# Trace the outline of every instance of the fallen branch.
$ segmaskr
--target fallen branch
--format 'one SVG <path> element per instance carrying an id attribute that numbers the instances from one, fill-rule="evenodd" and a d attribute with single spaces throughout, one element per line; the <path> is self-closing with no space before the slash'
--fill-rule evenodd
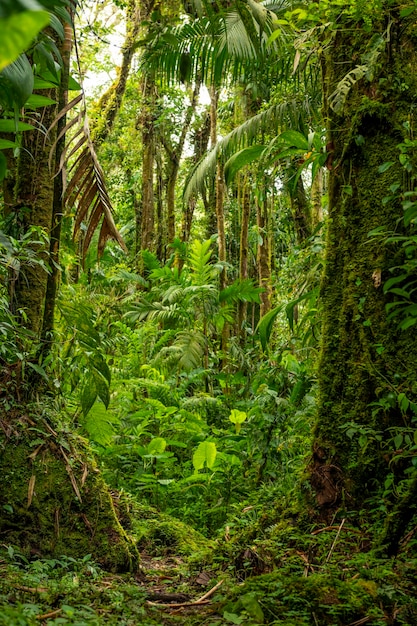
<path id="1" fill-rule="evenodd" d="M 351 623 L 347 626 L 361 626 L 366 623 L 373 619 L 372 616 L 367 616 L 363 618 L 354 622 Z"/>
<path id="2" fill-rule="evenodd" d="M 48 589 L 43 587 L 30 587 L 22 585 L 15 585 L 14 588 L 18 590 L 27 592 L 32 593 L 45 593 L 49 590 Z"/>
<path id="3" fill-rule="evenodd" d="M 196 600 L 192 602 L 174 603 L 162 603 L 147 601 L 147 605 L 156 606 L 163 608 L 172 608 L 189 607 L 205 605 L 211 603 L 208 599 L 223 583 L 225 581 L 221 580 L 210 590 L 202 596 Z"/>
<path id="4" fill-rule="evenodd" d="M 346 518 L 343 518 L 340 525 L 338 529 L 338 531 L 328 554 L 325 562 L 328 563 L 329 561 L 335 546 L 339 537 L 344 524 L 346 520 Z"/>
<path id="5" fill-rule="evenodd" d="M 50 613 L 41 614 L 36 616 L 36 619 L 41 620 L 43 620 L 55 617 L 62 613 L 62 609 L 57 609 L 57 610 L 49 612 Z"/>
<path id="6" fill-rule="evenodd" d="M 315 535 L 328 531 L 337 530 L 340 526 L 332 525 L 324 528 L 320 528 L 310 533 L 311 535 Z M 361 531 L 347 527 L 344 527 L 343 530 L 362 535 Z"/>
<path id="7" fill-rule="evenodd" d="M 189 607 L 206 605 L 210 603 L 210 602 L 211 601 L 207 600 L 205 601 L 195 602 L 173 603 L 162 603 L 147 601 L 146 604 L 157 607 L 164 608 L 170 608 L 175 609 L 181 607 Z"/>
<path id="8" fill-rule="evenodd" d="M 216 590 L 222 585 L 224 581 L 222 580 L 221 580 L 210 590 L 198 599 L 196 602 L 197 603 L 204 601 L 212 595 L 213 595 Z"/>

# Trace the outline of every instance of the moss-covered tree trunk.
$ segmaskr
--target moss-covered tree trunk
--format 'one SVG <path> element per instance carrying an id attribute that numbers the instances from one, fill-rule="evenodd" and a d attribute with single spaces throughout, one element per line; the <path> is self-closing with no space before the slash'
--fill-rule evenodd
<path id="1" fill-rule="evenodd" d="M 395 182 L 403 186 L 405 170 L 400 164 L 398 144 L 410 137 L 409 129 L 415 127 L 416 61 L 416 32 L 412 20 L 401 20 L 397 9 L 390 9 L 388 2 L 383 2 L 384 10 L 377 15 L 370 8 L 373 33 L 365 32 L 361 21 L 341 20 L 323 64 L 324 110 L 327 123 L 330 174 L 329 179 L 329 213 L 326 263 L 321 288 L 323 318 L 321 355 L 318 375 L 319 385 L 318 421 L 315 430 L 311 480 L 321 507 L 335 508 L 344 497 L 347 507 L 356 507 L 374 493 L 391 469 L 389 446 L 382 455 L 374 438 L 376 431 L 386 444 L 392 435 L 390 428 L 410 423 L 407 415 L 402 416 L 395 395 L 403 391 L 411 400 L 416 394 L 415 380 L 417 349 L 416 331 L 399 332 L 396 321 L 387 320 L 383 284 L 391 275 L 389 269 L 399 264 L 399 252 L 368 235 L 370 231 L 381 225 L 393 230 L 401 223 L 402 205 L 390 188 Z M 361 80 L 351 81 L 344 101 L 340 82 L 352 68 L 352 58 L 358 63 L 372 63 Z M 393 162 L 386 172 L 382 164 Z M 375 54 L 372 58 L 368 54 L 372 48 Z"/>
<path id="2" fill-rule="evenodd" d="M 48 164 L 49 153 L 51 144 L 45 142 L 44 135 L 38 131 L 24 133 L 23 144 L 16 172 L 15 196 L 13 209 L 20 227 L 21 235 L 26 235 L 31 227 L 39 228 L 39 236 L 33 238 L 39 242 L 32 245 L 38 260 L 22 268 L 14 286 L 14 291 L 11 295 L 11 306 L 13 311 L 23 311 L 21 318 L 24 326 L 39 336 L 42 328 L 43 317 L 47 284 L 47 269 L 49 249 L 49 241 L 41 238 L 50 236 L 52 225 L 54 189 L 54 182 L 51 175 Z M 50 105 L 41 110 L 41 122 L 44 128 L 49 128 L 56 116 L 56 105 Z M 52 98 L 56 98 L 56 89 L 48 91 L 46 95 Z M 56 130 L 49 135 L 49 139 L 53 144 L 56 134 Z"/>

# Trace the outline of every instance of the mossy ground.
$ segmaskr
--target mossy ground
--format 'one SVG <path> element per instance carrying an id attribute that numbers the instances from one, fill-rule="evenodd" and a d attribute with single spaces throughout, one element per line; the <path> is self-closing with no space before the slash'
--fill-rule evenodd
<path id="1" fill-rule="evenodd" d="M 83 559 L 59 558 L 28 558 L 9 546 L 0 548 L 0 626 L 31 626 L 35 624 L 83 626 L 106 624 L 110 626 L 172 626 L 179 624 L 186 626 L 225 626 L 229 624 L 305 626 L 415 625 L 417 621 L 417 544 L 412 534 L 406 539 L 396 559 L 382 559 L 372 547 L 377 530 L 356 518 L 335 519 L 332 525 L 308 525 L 292 511 L 264 508 L 248 523 L 244 522 L 223 530 L 215 541 L 209 541 L 191 528 L 150 508 L 129 502 L 132 524 L 131 531 L 141 552 L 141 565 L 136 573 L 112 574 L 99 567 L 88 554 Z M 222 584 L 204 605 L 174 606 L 185 601 L 176 599 L 172 607 L 150 604 L 171 593 L 183 594 L 191 604 L 222 580 Z"/>
<path id="2" fill-rule="evenodd" d="M 111 571 L 125 571 L 137 568 L 138 556 L 134 543 L 120 523 L 110 491 L 102 479 L 86 441 L 69 433 L 56 433 L 45 419 L 30 418 L 24 415 L 9 420 L 2 418 L 2 431 L 0 435 L 0 469 L 3 487 L 0 491 L 0 531 L 3 543 L 17 546 L 27 558 L 46 557 L 55 558 L 63 553 L 76 559 L 92 553 L 97 562 Z"/>

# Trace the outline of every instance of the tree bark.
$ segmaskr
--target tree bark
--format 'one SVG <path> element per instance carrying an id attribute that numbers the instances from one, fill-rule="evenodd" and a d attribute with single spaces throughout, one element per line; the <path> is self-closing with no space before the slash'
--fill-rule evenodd
<path id="1" fill-rule="evenodd" d="M 407 138 L 407 121 L 413 127 L 415 123 L 414 95 L 417 85 L 415 72 L 416 48 L 412 21 L 400 20 L 396 10 L 385 3 L 383 14 L 374 24 L 375 32 L 383 32 L 385 21 L 391 21 L 390 42 L 384 42 L 372 82 L 363 78 L 351 87 L 343 107 L 336 112 L 330 105 L 329 95 L 333 94 L 351 66 L 352 58 L 360 59 L 371 37 L 349 23 L 336 32 L 333 44 L 326 52 L 323 77 L 329 152 L 329 216 L 326 261 L 321 288 L 322 314 L 322 346 L 318 373 L 319 391 L 318 417 L 315 429 L 311 479 L 320 508 L 335 509 L 344 497 L 350 507 L 360 506 L 364 499 L 372 495 L 391 470 L 372 440 L 372 432 L 382 433 L 385 440 L 390 437 L 389 428 L 403 424 L 401 414 L 395 402 L 388 410 L 381 405 L 388 394 L 399 389 L 415 402 L 415 365 L 417 358 L 417 335 L 415 328 L 400 332 L 396 322 L 388 320 L 385 308 L 389 298 L 383 293 L 383 284 L 391 275 L 389 270 L 399 264 L 401 253 L 367 234 L 380 225 L 394 230 L 403 218 L 401 199 L 392 194 L 391 184 L 404 181 L 404 170 L 399 161 L 398 144 Z M 361 447 L 355 429 L 364 429 L 370 439 L 365 453 Z M 385 162 L 393 162 L 392 167 L 385 172 L 378 169 Z M 350 423 L 356 436 L 350 439 L 346 434 Z M 400 78 L 406 88 L 398 90 L 395 86 Z"/>

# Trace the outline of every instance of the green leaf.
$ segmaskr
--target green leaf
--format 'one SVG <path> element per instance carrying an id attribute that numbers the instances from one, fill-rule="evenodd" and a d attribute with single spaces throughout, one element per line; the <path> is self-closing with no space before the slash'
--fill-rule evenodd
<path id="1" fill-rule="evenodd" d="M 49 379 L 43 367 L 40 366 L 36 364 L 29 362 L 27 362 L 27 365 L 46 380 L 50 380 Z"/>
<path id="2" fill-rule="evenodd" d="M 29 108 L 33 109 L 40 108 L 51 105 L 56 104 L 56 101 L 49 98 L 45 96 L 32 94 L 25 102 L 25 108 Z"/>
<path id="3" fill-rule="evenodd" d="M 34 76 L 34 90 L 47 89 L 53 88 L 57 87 L 57 84 L 47 80 L 38 76 Z"/>
<path id="4" fill-rule="evenodd" d="M 229 419 L 234 425 L 235 423 L 236 433 L 239 433 L 241 428 L 241 424 L 247 419 L 247 415 L 246 412 L 235 409 L 232 409 L 230 415 L 229 414 Z"/>
<path id="5" fill-rule="evenodd" d="M 32 93 L 34 81 L 32 68 L 25 54 L 21 54 L 15 61 L 4 68 L 0 75 L 0 102 L 4 108 L 12 110 L 17 108 L 21 108 Z"/>
<path id="6" fill-rule="evenodd" d="M 403 435 L 401 432 L 394 437 L 394 442 L 395 448 L 397 451 L 400 447 L 403 441 Z"/>
<path id="7" fill-rule="evenodd" d="M 109 411 L 105 407 L 101 402 L 95 402 L 85 419 L 83 425 L 88 434 L 89 438 L 95 442 L 103 446 L 111 444 L 115 433 L 114 423 L 118 423 L 116 417 Z"/>
<path id="8" fill-rule="evenodd" d="M 279 135 L 278 140 L 292 147 L 299 148 L 297 149 L 308 151 L 309 149 L 309 143 L 307 138 L 299 132 L 294 130 L 285 131 Z"/>
<path id="9" fill-rule="evenodd" d="M 259 336 L 263 350 L 266 351 L 267 346 L 269 341 L 273 326 L 275 320 L 278 315 L 283 309 L 285 305 L 280 305 L 272 309 L 265 315 L 261 319 L 258 324 L 256 330 Z"/>
<path id="10" fill-rule="evenodd" d="M 226 184 L 229 185 L 234 179 L 239 170 L 245 166 L 260 158 L 265 149 L 265 145 L 254 145 L 249 147 L 248 147 L 241 150 L 232 156 L 226 163 L 224 169 L 224 175 Z"/>
<path id="11" fill-rule="evenodd" d="M 0 150 L 8 149 L 17 147 L 17 144 L 14 142 L 0 138 Z"/>
<path id="12" fill-rule="evenodd" d="M 48 25 L 50 18 L 50 14 L 46 11 L 24 11 L 0 19 L 0 71 L 13 62 L 29 47 L 35 37 L 42 29 Z"/>
<path id="13" fill-rule="evenodd" d="M 88 377 L 85 382 L 82 390 L 80 400 L 83 413 L 86 418 L 93 405 L 97 397 L 97 392 L 96 387 L 92 378 Z"/>
<path id="14" fill-rule="evenodd" d="M 415 6 L 410 6 L 412 7 L 407 7 L 401 10 L 400 13 L 400 17 L 403 18 L 407 17 L 412 14 L 415 10 Z"/>
<path id="15" fill-rule="evenodd" d="M 1 181 L 5 178 L 7 171 L 7 161 L 3 153 L 1 151 L 0 153 L 0 181 Z"/>
<path id="16" fill-rule="evenodd" d="M 151 455 L 157 455 L 161 454 L 165 451 L 167 444 L 166 440 L 164 438 L 158 437 L 154 437 L 150 442 L 147 447 L 147 453 Z"/>
<path id="17" fill-rule="evenodd" d="M 102 401 L 107 409 L 110 402 L 110 394 L 109 385 L 107 380 L 98 370 L 94 368 L 91 372 L 94 382 L 95 387 L 97 394 Z"/>
<path id="18" fill-rule="evenodd" d="M 387 171 L 394 163 L 393 161 L 383 163 L 381 166 L 378 167 L 378 173 L 383 173 Z"/>
<path id="19" fill-rule="evenodd" d="M 200 443 L 193 455 L 193 460 L 192 458 L 193 465 L 196 471 L 202 469 L 206 464 L 207 468 L 212 468 L 216 459 L 217 451 L 215 443 L 213 442 L 204 441 Z"/>
<path id="20" fill-rule="evenodd" d="M 17 122 L 17 124 L 14 120 L 8 119 L 0 119 L 0 132 L 11 133 L 21 132 L 26 131 L 31 131 L 35 130 L 34 126 L 23 122 Z"/>
<path id="21" fill-rule="evenodd" d="M 80 84 L 74 77 L 70 75 L 69 77 L 68 88 L 71 91 L 78 91 L 82 90 L 82 86 Z"/>

